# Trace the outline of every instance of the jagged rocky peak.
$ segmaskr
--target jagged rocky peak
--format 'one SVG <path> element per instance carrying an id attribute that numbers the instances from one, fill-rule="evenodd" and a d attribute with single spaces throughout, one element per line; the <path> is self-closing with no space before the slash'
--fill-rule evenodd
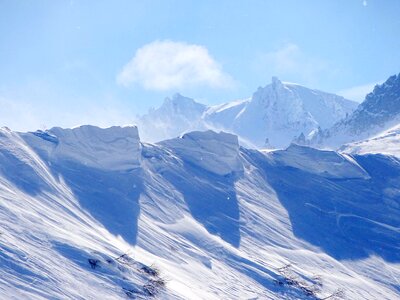
<path id="1" fill-rule="evenodd" d="M 280 87 L 282 86 L 282 82 L 280 81 L 278 77 L 274 76 L 273 76 L 271 81 L 272 83 L 272 87 L 275 88 Z"/>
<path id="2" fill-rule="evenodd" d="M 161 142 L 160 144 L 171 149 L 185 161 L 200 167 L 206 170 L 219 175 L 226 175 L 228 174 L 242 171 L 242 164 L 239 157 L 239 148 L 238 137 L 235 135 L 223 132 L 218 133 L 210 130 L 206 131 L 196 131 L 185 134 L 179 138 L 174 139 Z"/>
<path id="3" fill-rule="evenodd" d="M 253 101 L 260 101 L 268 104 L 272 102 L 277 99 L 284 101 L 287 100 L 286 97 L 281 97 L 284 96 L 288 96 L 292 98 L 293 91 L 290 89 L 286 88 L 284 84 L 278 79 L 279 78 L 274 76 L 271 80 L 271 83 L 263 87 L 259 87 L 252 97 Z"/>
<path id="4" fill-rule="evenodd" d="M 391 76 L 386 82 L 380 85 L 376 85 L 373 91 L 367 95 L 365 99 L 354 112 L 338 122 L 323 134 L 321 140 L 321 144 L 325 146 L 338 147 L 346 143 L 359 141 L 371 137 L 384 131 L 400 123 L 400 74 Z"/>
<path id="5" fill-rule="evenodd" d="M 189 112 L 196 112 L 201 113 L 206 109 L 206 105 L 204 105 L 195 101 L 194 99 L 187 97 L 184 96 L 179 93 L 175 93 L 172 97 L 169 97 L 165 98 L 164 102 L 161 108 L 162 109 L 167 110 L 176 114 L 183 114 Z"/>
<path id="6" fill-rule="evenodd" d="M 46 152 L 50 159 L 58 162 L 69 161 L 90 167 L 102 169 L 117 170 L 129 170 L 140 166 L 141 147 L 138 130 L 137 126 L 115 126 L 107 128 L 102 128 L 89 125 L 84 125 L 70 129 L 55 127 L 44 132 L 40 131 L 23 135 L 26 141 L 33 147 Z"/>
<path id="7" fill-rule="evenodd" d="M 396 116 L 400 113 L 400 74 L 389 77 L 387 81 L 380 85 L 376 85 L 373 91 L 367 95 L 365 101 L 362 103 L 357 111 L 364 110 L 370 114 L 373 119 L 379 122 L 391 117 Z"/>

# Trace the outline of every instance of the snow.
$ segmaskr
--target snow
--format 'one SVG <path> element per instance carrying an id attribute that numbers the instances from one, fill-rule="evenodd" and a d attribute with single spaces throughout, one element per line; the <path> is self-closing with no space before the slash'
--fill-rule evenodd
<path id="1" fill-rule="evenodd" d="M 183 132 L 202 129 L 201 130 L 208 128 L 203 123 L 201 118 L 207 107 L 204 105 L 195 101 L 191 98 L 185 97 L 177 93 L 170 98 L 166 98 L 160 108 L 150 110 L 147 114 L 137 119 L 137 123 L 140 129 L 140 133 L 143 140 L 147 142 L 157 142 L 163 140 L 180 136 Z"/>
<path id="2" fill-rule="evenodd" d="M 246 140 L 260 148 L 264 147 L 275 148 L 287 148 L 294 138 L 302 133 L 307 134 L 321 127 L 326 129 L 355 109 L 357 104 L 338 96 L 331 94 L 309 89 L 299 85 L 287 84 L 281 82 L 278 78 L 274 77 L 271 84 L 257 90 L 249 101 L 236 102 L 233 106 L 224 105 L 228 108 L 224 109 L 219 107 L 215 110 L 209 110 L 210 114 L 206 115 L 205 119 L 217 128 L 226 130 L 239 135 L 242 139 Z"/>
<path id="3" fill-rule="evenodd" d="M 86 166 L 102 169 L 117 170 L 127 170 L 137 168 L 140 164 L 140 154 L 141 148 L 137 126 L 123 126 L 125 127 L 116 126 L 105 129 L 93 126 L 86 125 L 70 129 L 64 129 L 57 127 L 51 129 L 46 132 L 40 132 L 24 135 L 25 138 L 30 140 L 37 147 L 46 152 L 52 159 L 61 161 L 66 160 L 78 161 Z M 40 139 L 45 140 L 43 144 Z"/>
<path id="4" fill-rule="evenodd" d="M 367 179 L 370 177 L 355 160 L 348 156 L 332 151 L 317 150 L 313 148 L 293 144 L 284 151 L 275 151 L 270 153 L 274 161 L 286 166 L 290 166 L 304 171 L 316 174 L 323 177 L 332 178 L 358 178 Z"/>
<path id="5" fill-rule="evenodd" d="M 288 274 L 306 286 L 313 285 L 313 276 L 320 275 L 323 285 L 317 297 L 327 297 L 339 288 L 345 291 L 347 299 L 396 299 L 400 297 L 399 283 L 400 213 L 400 163 L 398 159 L 382 155 L 347 155 L 296 146 L 266 153 L 239 147 L 238 138 L 230 134 L 207 131 L 188 133 L 181 137 L 156 144 L 140 143 L 134 127 L 103 129 L 91 127 L 81 127 L 74 129 L 57 129 L 46 132 L 16 133 L 6 129 L 0 130 L 0 299 L 127 299 L 127 288 L 138 299 L 147 299 L 143 286 L 155 279 L 141 270 L 143 266 L 157 265 L 167 286 L 160 289 L 159 299 L 310 299 L 298 286 L 275 283 L 284 279 L 280 268 L 290 263 Z M 92 269 L 87 259 L 99 259 L 99 268 Z M 116 258 L 126 253 L 122 262 Z"/>
<path id="6" fill-rule="evenodd" d="M 204 169 L 219 175 L 227 175 L 233 173 L 242 171 L 242 166 L 239 157 L 239 145 L 237 136 L 223 132 L 217 133 L 210 130 L 203 132 L 193 132 L 185 134 L 180 138 L 165 141 L 160 144 L 173 149 L 174 152 L 184 160 Z"/>
<path id="7" fill-rule="evenodd" d="M 400 159 L 400 124 L 381 133 L 374 137 L 356 142 L 344 145 L 340 150 L 341 152 L 355 154 L 369 154 L 367 153 L 377 154 L 379 153 L 387 155 L 392 155 Z"/>
<path id="8" fill-rule="evenodd" d="M 355 111 L 335 124 L 328 130 L 321 132 L 319 136 L 315 140 L 310 142 L 315 146 L 324 147 L 330 147 L 334 149 L 340 148 L 343 144 L 355 142 L 372 138 L 400 123 L 400 74 L 389 77 L 382 85 L 376 85 L 373 91 L 367 95 L 365 99 L 358 107 Z"/>

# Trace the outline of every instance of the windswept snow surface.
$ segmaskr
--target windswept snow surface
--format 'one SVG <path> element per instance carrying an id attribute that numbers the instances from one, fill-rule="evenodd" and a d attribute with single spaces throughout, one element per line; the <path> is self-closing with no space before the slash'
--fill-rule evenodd
<path id="1" fill-rule="evenodd" d="M 323 177 L 332 178 L 353 178 L 368 179 L 369 175 L 355 160 L 348 156 L 332 151 L 324 151 L 292 144 L 285 150 L 272 152 L 272 156 L 276 162 L 282 165 L 290 166 L 308 172 L 316 174 Z"/>
<path id="2" fill-rule="evenodd" d="M 70 129 L 64 129 L 57 127 L 53 128 L 46 132 L 34 132 L 35 139 L 32 135 L 25 135 L 30 141 L 34 147 L 37 147 L 51 155 L 53 160 L 62 161 L 74 161 L 79 162 L 86 166 L 102 169 L 117 170 L 128 170 L 140 166 L 140 142 L 137 127 L 133 126 L 117 127 L 117 126 L 104 129 L 94 126 L 86 125 Z"/>
<path id="3" fill-rule="evenodd" d="M 387 155 L 393 155 L 400 159 L 400 124 L 381 133 L 374 137 L 356 142 L 344 145 L 340 150 L 345 153 L 360 154 L 364 154 L 371 153 L 376 154 L 381 153 Z"/>
<path id="4" fill-rule="evenodd" d="M 93 127 L 81 127 L 77 132 L 59 129 L 23 134 L 4 129 L 0 133 L 0 299 L 127 299 L 129 294 L 139 299 L 147 299 L 146 287 L 157 279 L 145 269 L 153 264 L 161 271 L 160 277 L 166 279 L 166 288 L 159 288 L 158 299 L 317 299 L 307 295 L 304 287 L 316 285 L 318 275 L 322 284 L 316 295 L 320 298 L 327 297 L 339 289 L 344 291 L 346 299 L 396 299 L 400 297 L 400 160 L 382 155 L 344 155 L 297 146 L 281 151 L 264 153 L 239 147 L 235 137 L 226 133 L 196 132 L 158 144 L 139 144 L 136 128 L 101 129 Z M 98 266 L 92 269 L 87 259 L 98 259 Z M 289 284 L 288 277 L 300 284 Z M 290 267 L 280 269 L 290 263 Z"/>

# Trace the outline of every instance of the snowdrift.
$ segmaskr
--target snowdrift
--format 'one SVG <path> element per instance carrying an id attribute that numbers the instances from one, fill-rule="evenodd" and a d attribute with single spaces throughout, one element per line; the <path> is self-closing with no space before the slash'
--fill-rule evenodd
<path id="1" fill-rule="evenodd" d="M 87 166 L 101 169 L 116 170 L 128 170 L 136 168 L 140 166 L 141 148 L 137 126 L 128 126 L 122 127 L 116 126 L 104 129 L 94 126 L 87 125 L 69 129 L 64 129 L 56 127 L 44 132 L 39 131 L 22 135 L 39 151 L 45 151 L 51 160 L 66 161 L 75 161 Z"/>
<path id="2" fill-rule="evenodd" d="M 219 175 L 227 175 L 231 173 L 242 171 L 242 165 L 239 156 L 239 148 L 238 137 L 235 135 L 223 132 L 217 133 L 210 130 L 203 132 L 198 131 L 185 134 L 182 137 L 162 142 L 160 144 L 170 148 L 179 156 L 186 161 L 204 169 Z"/>

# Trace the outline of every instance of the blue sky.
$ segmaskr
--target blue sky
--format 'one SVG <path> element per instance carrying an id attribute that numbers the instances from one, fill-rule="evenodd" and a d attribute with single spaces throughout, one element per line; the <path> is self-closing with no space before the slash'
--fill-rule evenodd
<path id="1" fill-rule="evenodd" d="M 30 130 L 55 126 L 72 126 L 88 123 L 104 126 L 131 123 L 135 115 L 145 113 L 149 107 L 158 107 L 164 98 L 178 92 L 209 104 L 213 104 L 250 96 L 258 87 L 268 84 L 274 74 L 284 81 L 295 82 L 325 91 L 339 93 L 358 100 L 377 83 L 400 71 L 400 0 L 277 1 L 166 1 L 12 1 L 0 0 L 0 123 L 16 130 Z"/>

